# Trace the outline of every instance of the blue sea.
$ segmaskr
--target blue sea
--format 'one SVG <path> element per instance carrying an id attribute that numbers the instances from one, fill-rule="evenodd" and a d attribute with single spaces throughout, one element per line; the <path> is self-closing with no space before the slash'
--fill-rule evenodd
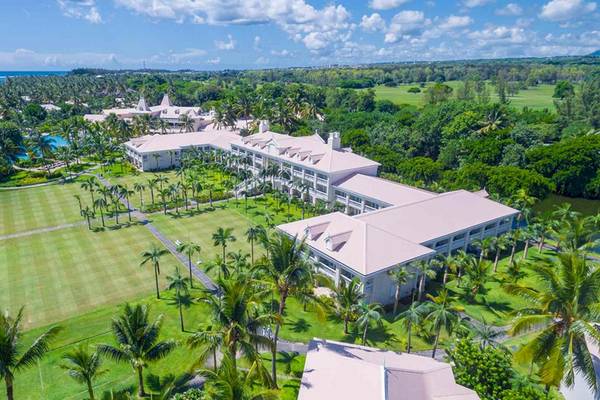
<path id="1" fill-rule="evenodd" d="M 69 71 L 0 71 L 0 84 L 3 84 L 7 77 L 31 76 L 61 76 L 66 75 Z"/>

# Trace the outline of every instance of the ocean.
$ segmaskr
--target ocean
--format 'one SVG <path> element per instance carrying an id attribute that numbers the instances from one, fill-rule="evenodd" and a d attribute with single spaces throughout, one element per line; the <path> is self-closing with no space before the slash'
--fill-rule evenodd
<path id="1" fill-rule="evenodd" d="M 67 74 L 68 71 L 0 71 L 0 84 L 3 84 L 7 77 L 30 76 L 61 76 Z"/>

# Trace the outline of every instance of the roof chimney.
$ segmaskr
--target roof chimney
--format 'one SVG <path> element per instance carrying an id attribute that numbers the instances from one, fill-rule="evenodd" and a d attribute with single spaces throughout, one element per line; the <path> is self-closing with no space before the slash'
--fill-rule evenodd
<path id="1" fill-rule="evenodd" d="M 339 150 L 341 147 L 341 140 L 340 133 L 338 132 L 332 132 L 330 133 L 329 134 L 328 140 L 327 142 L 330 148 L 334 150 Z"/>
<path id="2" fill-rule="evenodd" d="M 258 129 L 259 133 L 264 133 L 268 131 L 269 129 L 269 122 L 266 120 L 261 120 L 259 123 Z"/>

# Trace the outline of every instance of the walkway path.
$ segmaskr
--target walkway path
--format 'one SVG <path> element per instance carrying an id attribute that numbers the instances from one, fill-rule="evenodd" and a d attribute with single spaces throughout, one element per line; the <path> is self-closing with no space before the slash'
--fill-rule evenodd
<path id="1" fill-rule="evenodd" d="M 177 251 L 175 243 L 169 239 L 164 235 L 148 220 L 147 216 L 136 208 L 132 208 L 132 216 L 136 218 L 139 222 L 151 232 L 153 236 L 157 238 L 186 268 L 189 268 L 187 257 L 181 253 Z M 218 291 L 218 287 L 210 278 L 207 274 L 193 265 L 191 267 L 193 275 L 209 290 L 214 292 Z M 112 187 L 111 183 L 103 177 L 99 175 L 94 175 L 105 187 Z M 127 204 L 124 199 L 120 199 L 121 203 L 127 208 Z"/>
<path id="2" fill-rule="evenodd" d="M 78 222 L 47 227 L 31 230 L 15 233 L 3 235 L 0 235 L 0 240 L 4 240 L 17 238 L 42 233 L 50 232 L 63 229 L 85 225 L 87 221 Z"/>

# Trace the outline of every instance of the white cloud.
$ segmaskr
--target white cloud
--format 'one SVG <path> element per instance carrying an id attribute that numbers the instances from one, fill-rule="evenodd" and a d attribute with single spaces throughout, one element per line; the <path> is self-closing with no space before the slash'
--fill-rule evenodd
<path id="1" fill-rule="evenodd" d="M 153 55 L 149 59 L 150 63 L 163 64 L 177 65 L 186 64 L 194 64 L 198 62 L 202 58 L 206 55 L 206 51 L 202 49 L 194 48 L 188 48 L 181 51 L 170 51 L 165 54 L 162 53 Z"/>
<path id="2" fill-rule="evenodd" d="M 409 10 L 405 10 L 396 14 L 392 19 L 386 32 L 384 40 L 387 43 L 394 43 L 402 39 L 409 39 L 416 35 L 419 35 L 424 30 L 426 26 L 430 25 L 431 21 L 427 19 L 422 11 Z"/>
<path id="3" fill-rule="evenodd" d="M 260 65 L 264 65 L 269 63 L 269 59 L 265 57 L 261 56 L 255 60 L 255 64 Z"/>
<path id="4" fill-rule="evenodd" d="M 212 65 L 216 65 L 220 64 L 221 60 L 220 57 L 214 57 L 216 58 L 209 59 L 208 58 L 207 63 Z"/>
<path id="5" fill-rule="evenodd" d="M 156 18 L 171 19 L 176 21 L 189 20 L 195 23 L 203 23 L 212 25 L 257 24 L 274 23 L 286 32 L 293 40 L 310 44 L 314 43 L 314 37 L 308 38 L 310 33 L 318 33 L 319 37 L 326 39 L 328 43 L 326 47 L 317 46 L 322 49 L 342 43 L 348 39 L 355 25 L 350 22 L 350 14 L 343 5 L 328 5 L 320 9 L 315 8 L 304 0 L 228 0 L 224 5 L 222 1 L 212 0 L 114 0 L 117 4 L 139 14 Z"/>
<path id="6" fill-rule="evenodd" d="M 474 41 L 474 44 L 480 47 L 507 45 L 522 44 L 527 43 L 531 39 L 524 28 L 517 27 L 495 26 L 489 26 L 482 30 L 470 32 L 467 36 Z"/>
<path id="7" fill-rule="evenodd" d="M 540 14 L 540 18 L 551 21 L 566 21 L 595 11 L 597 4 L 594 2 L 586 2 L 582 0 L 551 0 L 543 6 Z"/>
<path id="8" fill-rule="evenodd" d="M 97 8 L 94 0 L 57 0 L 60 9 L 64 16 L 80 19 L 84 19 L 91 23 L 97 24 L 102 22 L 102 18 Z"/>
<path id="9" fill-rule="evenodd" d="M 271 50 L 271 54 L 278 57 L 287 57 L 292 55 L 292 53 L 286 49 L 284 49 L 279 51 L 277 50 Z"/>
<path id="10" fill-rule="evenodd" d="M 396 8 L 405 3 L 409 1 L 407 0 L 372 0 L 369 2 L 369 6 L 374 9 L 379 10 L 385 10 L 389 9 Z"/>
<path id="11" fill-rule="evenodd" d="M 515 3 L 508 3 L 507 5 L 503 7 L 496 10 L 494 14 L 501 16 L 518 16 L 522 14 L 523 10 L 521 6 Z"/>
<path id="12" fill-rule="evenodd" d="M 465 7 L 472 8 L 486 5 L 487 4 L 492 2 L 494 0 L 463 0 L 463 2 L 462 2 Z"/>
<path id="13" fill-rule="evenodd" d="M 381 31 L 385 30 L 386 26 L 385 22 L 381 15 L 377 13 L 373 13 L 371 16 L 363 15 L 361 21 L 360 26 L 363 30 L 371 32 Z"/>
<path id="14" fill-rule="evenodd" d="M 231 34 L 227 34 L 227 41 L 220 41 L 218 40 L 214 42 L 216 48 L 220 50 L 225 50 L 229 51 L 230 50 L 234 50 L 236 45 L 236 41 L 233 38 Z"/>
<path id="15" fill-rule="evenodd" d="M 459 16 L 451 15 L 446 18 L 443 22 L 439 24 L 439 28 L 443 30 L 450 30 L 458 28 L 462 28 L 467 26 L 473 23 L 472 17 L 467 16 Z"/>
<path id="16" fill-rule="evenodd" d="M 255 36 L 253 42 L 253 48 L 258 51 L 261 51 L 261 37 L 259 36 Z"/>

